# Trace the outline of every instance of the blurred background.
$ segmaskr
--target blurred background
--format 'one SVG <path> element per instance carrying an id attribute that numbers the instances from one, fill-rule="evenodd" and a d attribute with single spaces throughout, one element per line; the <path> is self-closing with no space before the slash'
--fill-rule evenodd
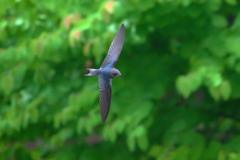
<path id="1" fill-rule="evenodd" d="M 240 160 L 240 26 L 240 3 L 236 0 L 122 0 L 115 1 L 101 0 L 50 0 L 46 1 L 28 0 L 0 0 L 0 7 L 0 159 L 5 160 L 93 160 L 97 159 L 134 160 Z M 85 77 L 87 67 L 99 68 L 117 31 L 123 22 L 126 28 L 125 39 L 123 49 L 116 67 L 123 74 L 113 80 L 112 103 L 109 115 L 105 124 L 101 124 L 100 112 L 98 99 L 99 93 L 97 77 Z"/>

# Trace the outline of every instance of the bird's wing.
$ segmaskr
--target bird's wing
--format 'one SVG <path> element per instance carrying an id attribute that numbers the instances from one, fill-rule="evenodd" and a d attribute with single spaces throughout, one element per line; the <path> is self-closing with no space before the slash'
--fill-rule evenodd
<path id="1" fill-rule="evenodd" d="M 111 65 L 109 66 L 114 67 L 116 63 L 121 52 L 124 41 L 124 37 L 125 33 L 124 24 L 122 24 L 119 30 L 118 31 L 118 32 L 114 38 L 113 42 L 112 42 L 110 47 L 108 51 L 108 54 L 104 60 L 101 66 L 101 68 L 103 68 L 107 66 L 107 65 Z"/>
<path id="2" fill-rule="evenodd" d="M 111 92 L 112 82 L 110 78 L 104 78 L 103 76 L 99 76 L 98 81 L 99 79 L 100 93 L 99 100 L 100 104 L 100 108 L 101 114 L 102 122 L 103 124 L 106 120 L 110 109 L 111 99 Z"/>

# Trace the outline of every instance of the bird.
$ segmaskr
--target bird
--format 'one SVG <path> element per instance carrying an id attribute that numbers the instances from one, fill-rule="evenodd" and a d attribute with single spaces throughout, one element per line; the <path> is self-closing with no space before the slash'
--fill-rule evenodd
<path id="1" fill-rule="evenodd" d="M 121 72 L 117 69 L 115 68 L 116 62 L 117 62 L 123 46 L 125 33 L 125 29 L 124 24 L 121 24 L 121 25 L 111 44 L 109 48 L 108 53 L 101 65 L 99 69 L 86 68 L 89 72 L 90 73 L 84 75 L 87 76 L 98 76 L 99 88 L 100 90 L 99 99 L 101 116 L 102 124 L 104 124 L 108 116 L 110 108 L 111 102 L 112 83 L 112 79 L 117 77 L 121 75 Z"/>

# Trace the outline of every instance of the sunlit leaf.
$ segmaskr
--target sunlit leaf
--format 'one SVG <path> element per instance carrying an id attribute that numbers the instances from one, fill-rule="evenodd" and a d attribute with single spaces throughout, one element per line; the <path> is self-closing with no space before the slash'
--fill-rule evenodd
<path id="1" fill-rule="evenodd" d="M 237 3 L 237 1 L 235 0 L 225 0 L 228 4 L 232 5 L 236 5 Z"/>

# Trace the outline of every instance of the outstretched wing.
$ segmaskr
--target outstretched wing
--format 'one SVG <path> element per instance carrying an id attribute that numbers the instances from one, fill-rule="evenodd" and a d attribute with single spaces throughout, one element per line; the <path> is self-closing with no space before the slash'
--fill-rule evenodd
<path id="1" fill-rule="evenodd" d="M 114 67 L 116 63 L 121 52 L 124 41 L 124 37 L 125 33 L 124 24 L 122 24 L 119 30 L 118 31 L 118 32 L 114 38 L 113 42 L 112 42 L 110 47 L 108 51 L 108 54 L 104 60 L 101 66 L 101 68 L 103 68 L 107 66 L 107 65 L 111 65 L 109 66 Z"/>
<path id="2" fill-rule="evenodd" d="M 103 76 L 99 76 L 98 81 L 99 79 L 100 93 L 99 100 L 100 104 L 100 108 L 101 114 L 102 122 L 103 124 L 106 120 L 110 109 L 111 99 L 111 89 L 112 83 L 110 78 L 104 78 Z"/>

